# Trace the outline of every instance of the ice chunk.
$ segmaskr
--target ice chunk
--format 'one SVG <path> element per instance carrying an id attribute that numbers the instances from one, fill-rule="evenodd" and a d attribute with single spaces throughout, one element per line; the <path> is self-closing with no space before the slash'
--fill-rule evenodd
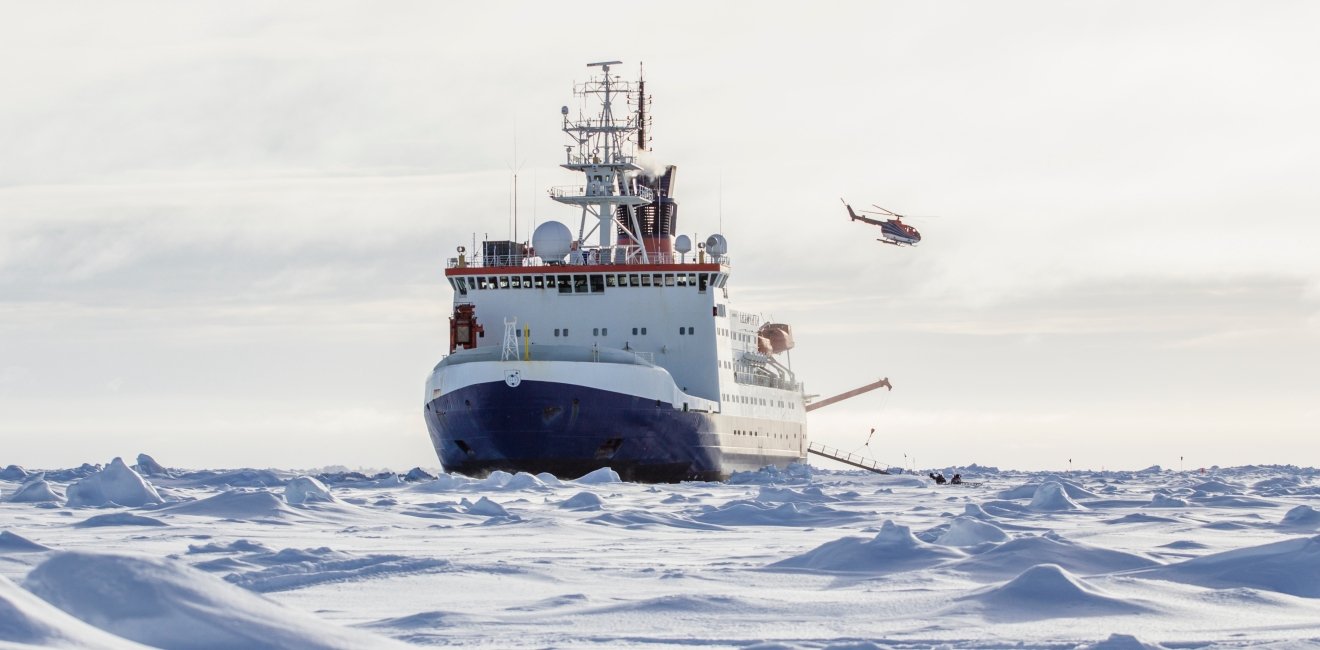
<path id="1" fill-rule="evenodd" d="M 22 467 L 11 464 L 0 470 L 0 480 L 11 481 L 23 481 L 27 478 L 28 474 Z"/>
<path id="2" fill-rule="evenodd" d="M 1052 481 L 1041 484 L 1037 489 L 1029 505 L 1030 510 L 1041 512 L 1051 512 L 1085 510 L 1085 508 L 1074 501 L 1068 494 L 1063 484 Z"/>
<path id="3" fill-rule="evenodd" d="M 598 495 L 588 492 L 581 492 L 560 503 L 558 507 L 561 509 L 576 510 L 600 510 L 603 504 L 603 500 Z"/>
<path id="4" fill-rule="evenodd" d="M 19 503 L 39 503 L 60 502 L 64 499 L 53 490 L 49 483 L 42 478 L 25 483 L 14 493 L 5 497 L 3 501 Z"/>
<path id="5" fill-rule="evenodd" d="M 1008 540 L 1008 535 L 1001 529 L 996 526 L 971 517 L 964 516 L 955 518 L 951 521 L 947 530 L 936 539 L 935 543 L 948 546 L 974 546 L 988 542 L 1002 542 Z"/>
<path id="6" fill-rule="evenodd" d="M 158 476 L 171 477 L 170 472 L 149 455 L 141 452 L 137 457 L 136 469 L 140 473 L 147 476 Z"/>
<path id="7" fill-rule="evenodd" d="M 621 482 L 619 474 L 609 467 L 604 467 L 593 471 L 577 479 L 576 482 L 582 484 L 597 484 L 616 483 Z"/>
<path id="8" fill-rule="evenodd" d="M 100 506 L 112 504 L 134 507 L 150 504 L 163 504 L 163 500 L 153 486 L 146 481 L 135 471 L 124 463 L 122 458 L 117 457 L 102 470 L 77 481 L 69 486 L 67 494 L 69 506 Z"/>
<path id="9" fill-rule="evenodd" d="M 1281 523 L 1286 526 L 1313 526 L 1320 525 L 1320 511 L 1315 510 L 1311 505 L 1299 505 L 1289 510 L 1283 517 Z"/>
<path id="10" fill-rule="evenodd" d="M 484 496 L 482 496 L 479 500 L 474 503 L 465 498 L 462 500 L 461 505 L 468 514 L 492 517 L 507 517 L 511 515 L 504 507 Z"/>
<path id="11" fill-rule="evenodd" d="M 284 498 L 287 503 L 295 505 L 300 505 L 311 502 L 334 502 L 335 498 L 331 494 L 328 488 L 320 481 L 313 477 L 304 475 L 293 478 L 285 485 Z"/>

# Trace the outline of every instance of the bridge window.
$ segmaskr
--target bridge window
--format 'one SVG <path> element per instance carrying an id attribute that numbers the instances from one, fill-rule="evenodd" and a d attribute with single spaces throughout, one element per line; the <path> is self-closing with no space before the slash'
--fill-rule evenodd
<path id="1" fill-rule="evenodd" d="M 630 286 L 641 286 L 638 274 L 631 274 L 627 277 L 629 277 L 629 282 Z"/>
<path id="2" fill-rule="evenodd" d="M 498 280 L 500 289 L 509 289 L 509 276 L 499 276 Z"/>
<path id="3" fill-rule="evenodd" d="M 652 286 L 652 275 L 641 275 L 641 286 L 646 287 Z M 633 276 L 635 280 L 637 276 Z"/>
<path id="4" fill-rule="evenodd" d="M 518 289 L 522 288 L 521 278 L 518 276 L 514 276 L 510 278 L 510 282 L 509 286 L 514 289 Z"/>
<path id="5" fill-rule="evenodd" d="M 566 293 L 572 293 L 571 277 L 566 275 L 560 275 L 558 278 L 559 293 L 563 294 Z"/>
<path id="6" fill-rule="evenodd" d="M 664 278 L 665 280 L 665 286 L 671 287 L 675 286 L 675 278 L 674 274 L 665 274 Z"/>
<path id="7" fill-rule="evenodd" d="M 617 287 L 617 276 L 611 274 L 605 276 L 605 287 Z"/>
<path id="8" fill-rule="evenodd" d="M 605 288 L 604 276 L 597 274 L 593 275 L 589 276 L 590 280 L 590 289 L 592 293 L 597 293 L 604 292 Z"/>
<path id="9" fill-rule="evenodd" d="M 543 289 L 545 286 L 545 278 L 542 276 L 533 276 L 533 287 L 537 289 Z"/>

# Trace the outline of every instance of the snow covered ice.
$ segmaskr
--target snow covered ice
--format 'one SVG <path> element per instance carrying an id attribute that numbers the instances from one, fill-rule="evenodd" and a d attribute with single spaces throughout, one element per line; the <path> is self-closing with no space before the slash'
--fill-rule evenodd
<path id="1" fill-rule="evenodd" d="M 888 476 L 794 468 L 740 474 L 727 483 L 632 484 L 607 469 L 584 477 L 497 473 L 479 479 L 414 470 L 401 475 L 257 470 L 190 471 L 165 467 L 143 453 L 132 467 L 120 460 L 65 470 L 7 467 L 0 474 L 0 648 L 357 648 L 472 645 L 503 648 L 1144 648 L 1320 647 L 1320 471 L 1290 467 L 1245 467 L 1186 474 L 1152 467 L 1138 472 L 1025 473 L 978 468 L 974 485 L 936 487 L 921 476 Z"/>

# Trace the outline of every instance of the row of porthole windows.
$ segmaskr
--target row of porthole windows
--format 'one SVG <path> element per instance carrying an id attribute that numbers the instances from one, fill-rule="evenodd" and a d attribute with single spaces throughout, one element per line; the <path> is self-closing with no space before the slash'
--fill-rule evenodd
<path id="1" fill-rule="evenodd" d="M 694 335 L 696 328 L 689 326 L 680 327 L 679 335 Z M 608 328 L 593 328 L 592 333 L 593 336 L 608 336 Z M 635 327 L 631 329 L 633 335 L 648 335 L 647 327 Z M 568 336 L 569 328 L 555 328 L 553 331 L 555 337 L 564 336 Z M 522 337 L 522 331 L 518 330 L 517 336 Z"/>
<path id="2" fill-rule="evenodd" d="M 769 406 L 776 406 L 780 408 L 796 409 L 794 403 L 782 400 L 769 400 L 762 398 L 730 394 L 723 394 L 721 398 L 725 401 L 754 405 Z"/>
<path id="3" fill-rule="evenodd" d="M 627 274 L 522 275 L 470 276 L 448 278 L 452 287 L 464 296 L 470 290 L 505 289 L 557 289 L 559 293 L 601 293 L 607 288 L 624 287 L 680 287 L 693 286 L 703 293 L 711 285 L 722 288 L 727 281 L 727 275 L 720 273 L 638 274 Z"/>
<path id="4" fill-rule="evenodd" d="M 738 430 L 736 429 L 732 431 L 735 436 L 763 436 L 772 438 L 783 439 L 797 438 L 799 434 L 785 434 L 781 433 L 777 434 L 763 434 L 757 431 Z"/>

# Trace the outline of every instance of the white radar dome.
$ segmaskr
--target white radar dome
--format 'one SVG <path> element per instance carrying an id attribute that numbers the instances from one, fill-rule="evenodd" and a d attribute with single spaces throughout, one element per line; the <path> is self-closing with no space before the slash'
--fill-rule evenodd
<path id="1" fill-rule="evenodd" d="M 562 261 L 570 251 L 572 240 L 572 235 L 570 229 L 562 223 L 554 221 L 548 221 L 538 226 L 533 233 L 532 243 L 535 253 L 544 260 L 551 261 Z"/>
<path id="2" fill-rule="evenodd" d="M 728 252 L 727 241 L 721 234 L 712 234 L 707 239 L 705 243 L 705 249 L 709 254 L 717 256 L 725 255 Z"/>
<path id="3" fill-rule="evenodd" d="M 691 251 L 692 247 L 691 238 L 687 235 L 681 234 L 676 237 L 674 244 L 674 249 L 681 254 L 685 254 Z"/>

